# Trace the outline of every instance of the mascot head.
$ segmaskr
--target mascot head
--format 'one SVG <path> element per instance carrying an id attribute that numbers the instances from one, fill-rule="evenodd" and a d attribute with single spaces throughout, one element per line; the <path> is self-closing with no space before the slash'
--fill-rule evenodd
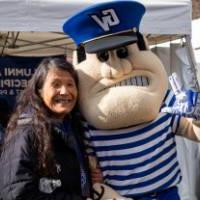
<path id="1" fill-rule="evenodd" d="M 85 57 L 75 66 L 79 75 L 80 85 L 79 102 L 82 113 L 86 120 L 93 126 L 100 129 L 117 129 L 147 122 L 155 119 L 160 109 L 167 87 L 167 75 L 161 62 L 148 48 L 147 42 L 144 37 L 139 31 L 139 25 L 142 17 L 145 12 L 145 8 L 141 3 L 134 1 L 113 1 L 95 5 L 88 8 L 71 17 L 63 26 L 64 32 L 71 36 L 78 46 L 80 50 L 85 50 Z M 82 55 L 83 51 L 78 54 Z"/>

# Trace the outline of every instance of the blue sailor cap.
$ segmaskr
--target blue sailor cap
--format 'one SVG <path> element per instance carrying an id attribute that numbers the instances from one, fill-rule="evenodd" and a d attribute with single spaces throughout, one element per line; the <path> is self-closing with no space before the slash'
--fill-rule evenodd
<path id="1" fill-rule="evenodd" d="M 77 45 L 83 45 L 87 53 L 95 53 L 99 51 L 105 50 L 112 49 L 138 41 L 137 40 L 137 31 L 139 31 L 139 26 L 141 19 L 145 12 L 145 8 L 144 5 L 138 2 L 129 0 L 129 1 L 123 0 L 125 1 L 112 1 L 93 5 L 83 10 L 71 17 L 64 23 L 63 27 L 63 31 L 67 34 L 74 40 Z"/>

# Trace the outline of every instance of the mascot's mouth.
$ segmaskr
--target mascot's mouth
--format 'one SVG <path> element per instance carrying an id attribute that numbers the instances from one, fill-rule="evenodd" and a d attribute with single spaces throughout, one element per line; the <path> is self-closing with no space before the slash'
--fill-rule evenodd
<path id="1" fill-rule="evenodd" d="M 101 87 L 97 89 L 96 87 L 95 92 L 95 93 L 99 93 L 111 88 L 130 86 L 133 86 L 146 87 L 150 85 L 150 79 L 146 76 L 133 76 L 135 77 L 130 77 L 114 83 L 112 84 L 106 85 L 108 86 Z"/>
<path id="2" fill-rule="evenodd" d="M 116 87 L 123 86 L 135 85 L 133 86 L 149 86 L 149 78 L 145 76 L 137 76 L 135 77 L 131 77 L 127 79 L 121 81 L 113 85 Z"/>

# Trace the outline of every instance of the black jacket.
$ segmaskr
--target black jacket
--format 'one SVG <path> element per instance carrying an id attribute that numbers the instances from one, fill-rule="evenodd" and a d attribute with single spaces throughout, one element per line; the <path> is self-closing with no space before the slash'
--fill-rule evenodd
<path id="1" fill-rule="evenodd" d="M 53 142 L 55 153 L 56 161 L 58 165 L 56 172 L 56 177 L 42 177 L 36 172 L 35 167 L 37 165 L 36 152 L 32 144 L 34 140 L 34 135 L 31 128 L 31 124 L 26 122 L 27 123 L 23 123 L 17 127 L 15 136 L 8 143 L 2 153 L 0 160 L 0 197 L 4 200 L 72 200 L 76 200 L 83 199 L 81 191 L 80 168 L 79 158 L 77 158 L 74 148 L 71 144 L 69 136 L 67 140 L 62 138 L 64 137 L 60 133 L 59 128 L 55 126 L 52 128 Z M 75 137 L 80 145 L 82 140 L 79 137 Z M 55 185 L 52 188 L 52 183 Z M 85 155 L 81 155 L 82 157 Z M 50 186 L 50 190 L 48 189 Z"/>
<path id="2" fill-rule="evenodd" d="M 4 136 L 4 130 L 2 126 L 1 125 L 0 123 L 0 145 L 2 145 Z"/>
<path id="3" fill-rule="evenodd" d="M 1 155 L 1 150 L 3 142 L 4 136 L 4 130 L 2 126 L 1 125 L 0 123 L 0 157 Z"/>

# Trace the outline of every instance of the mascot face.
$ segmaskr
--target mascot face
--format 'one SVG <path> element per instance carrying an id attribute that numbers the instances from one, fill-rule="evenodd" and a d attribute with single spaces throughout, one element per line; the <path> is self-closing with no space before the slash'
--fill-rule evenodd
<path id="1" fill-rule="evenodd" d="M 86 54 L 86 60 L 75 66 L 79 76 L 80 84 L 79 103 L 83 115 L 90 124 L 95 127 L 101 129 L 116 129 L 148 122 L 155 119 L 158 113 L 167 89 L 167 76 L 163 66 L 159 59 L 149 50 L 140 51 L 136 43 L 130 45 L 107 51 L 103 51 L 99 53 Z"/>

